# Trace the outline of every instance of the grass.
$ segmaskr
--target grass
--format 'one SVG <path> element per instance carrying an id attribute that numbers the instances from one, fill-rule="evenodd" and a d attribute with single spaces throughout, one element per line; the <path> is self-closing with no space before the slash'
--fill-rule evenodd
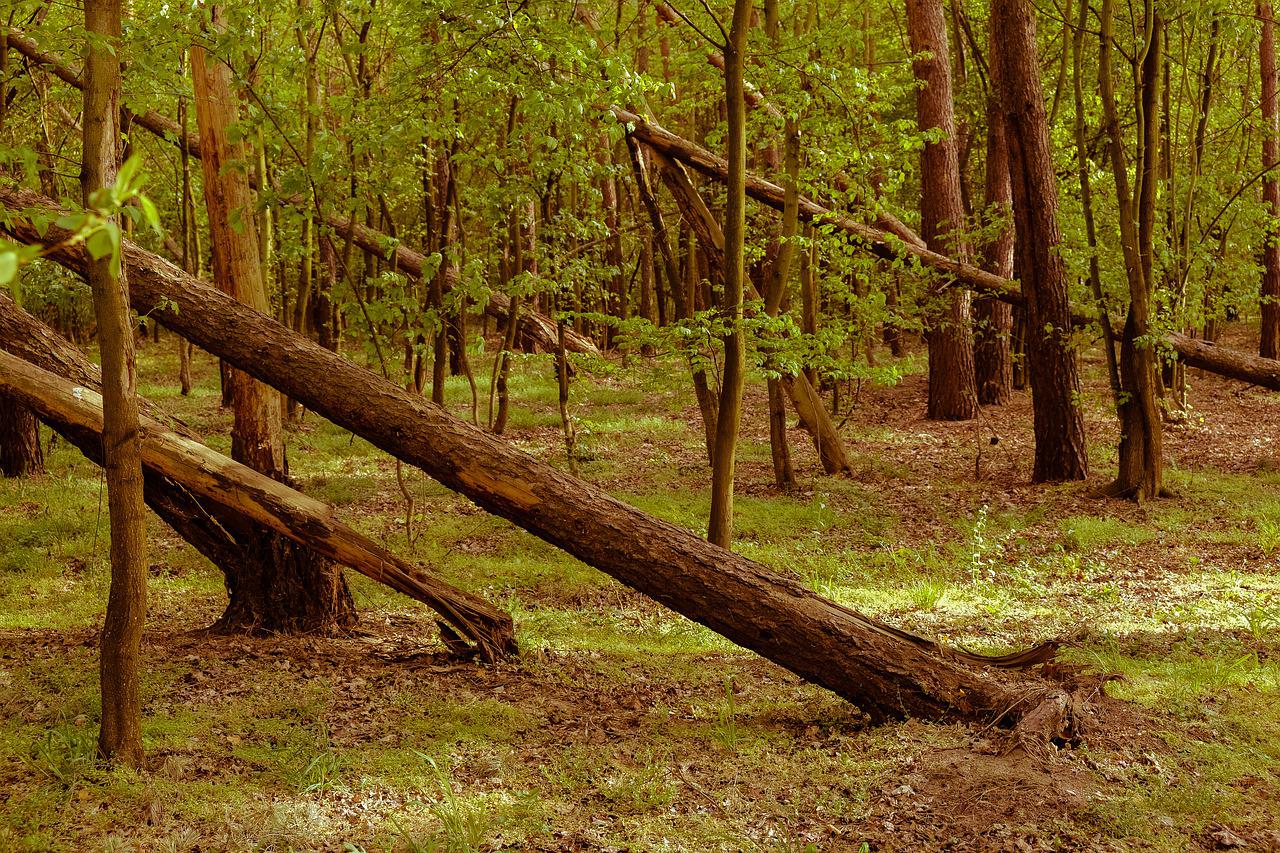
<path id="1" fill-rule="evenodd" d="M 950 750 L 968 750 L 981 732 L 904 721 L 871 728 L 853 706 L 762 661 L 406 468 L 416 507 L 410 544 L 391 462 L 365 442 L 309 414 L 288 438 L 291 470 L 305 490 L 334 504 L 346 522 L 514 614 L 524 657 L 491 669 L 438 660 L 431 614 L 361 576 L 349 579 L 369 637 L 308 641 L 202 636 L 225 600 L 220 575 L 151 517 L 144 739 L 152 762 L 143 774 L 103 768 L 93 754 L 98 716 L 94 644 L 109 580 L 99 472 L 62 443 L 52 448 L 43 478 L 0 483 L 0 770 L 0 850 L 479 850 L 567 849 L 704 850 L 854 850 L 883 836 L 885 793 Z M 749 406 L 735 509 L 738 550 L 828 597 L 895 624 L 973 650 L 1003 651 L 1084 628 L 1068 659 L 1125 677 L 1108 689 L 1157 721 L 1152 743 L 1090 742 L 1071 759 L 1094 774 L 1097 791 L 1085 808 L 1037 822 L 1038 837 L 1109 849 L 1187 849 L 1215 822 L 1246 832 L 1276 825 L 1280 785 L 1280 685 L 1276 633 L 1280 623 L 1280 475 L 1171 468 L 1168 481 L 1181 497 L 1146 508 L 1087 500 L 1073 486 L 1039 490 L 1014 501 L 968 475 L 973 465 L 917 468 L 915 454 L 934 451 L 917 425 L 860 427 L 856 480 L 814 476 L 810 449 L 793 433 L 803 490 L 787 497 L 771 492 L 766 425 Z M 571 403 L 590 454 L 582 475 L 642 509 L 691 530 L 704 528 L 708 501 L 703 443 L 681 371 L 638 361 L 631 373 L 579 371 Z M 516 364 L 510 440 L 563 468 L 555 383 L 544 357 Z M 192 397 L 175 394 L 176 360 L 165 347 L 148 346 L 141 365 L 143 391 L 225 448 L 227 413 L 217 411 L 216 368 L 200 357 Z M 922 810 L 894 816 L 899 832 L 941 819 Z M 470 408 L 464 383 L 453 382 L 450 399 L 459 414 Z"/>

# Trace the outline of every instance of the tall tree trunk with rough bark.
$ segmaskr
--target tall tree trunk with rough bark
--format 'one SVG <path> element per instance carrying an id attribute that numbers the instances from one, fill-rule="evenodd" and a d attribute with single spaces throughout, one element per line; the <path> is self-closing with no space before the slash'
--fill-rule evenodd
<path id="1" fill-rule="evenodd" d="M 1280 216 L 1280 178 L 1274 171 L 1267 171 L 1263 179 L 1263 198 L 1270 218 L 1263 251 L 1264 273 L 1261 289 L 1261 332 L 1259 354 L 1267 358 L 1280 358 L 1280 228 L 1275 224 Z M 1280 95 L 1277 83 L 1278 79 L 1275 40 L 1275 25 L 1272 5 L 1268 2 L 1258 2 L 1257 14 L 1261 23 L 1260 56 L 1261 78 L 1261 113 L 1263 121 L 1262 166 L 1264 170 L 1272 170 L 1280 161 Z"/>
<path id="2" fill-rule="evenodd" d="M 1062 236 L 1057 217 L 1057 186 L 1036 48 L 1035 10 L 1027 0 L 993 0 L 991 17 L 992 43 L 1001 47 L 992 53 L 992 77 L 1000 96 L 1008 150 L 1019 270 L 1027 314 L 1027 362 L 1034 407 L 1035 457 L 1033 482 L 1085 479 L 1088 462 L 1076 356 L 1070 340 L 1072 322 L 1065 263 L 1060 252 Z"/>
<path id="3" fill-rule="evenodd" d="M 1005 278 L 1012 278 L 1014 265 L 1014 224 L 1012 220 L 1012 191 L 1005 122 L 993 81 L 987 99 L 987 139 L 984 207 L 987 217 L 1006 222 L 982 250 L 983 269 Z M 975 330 L 975 377 L 979 403 L 986 405 L 1005 405 L 1012 396 L 1013 375 L 1012 356 L 1013 306 L 991 296 L 981 296 L 974 300 Z M 1001 48 L 995 41 L 995 30 L 992 26 L 990 57 L 993 67 L 997 61 Z"/>
<path id="4" fill-rule="evenodd" d="M 102 361 L 104 422 L 102 431 L 110 529 L 111 580 L 101 643 L 100 668 L 102 711 L 98 750 L 103 757 L 140 768 L 144 759 L 141 735 L 141 642 L 146 610 L 146 526 L 132 325 L 123 262 L 117 273 L 109 256 L 88 262 L 87 277 L 92 289 Z M 84 93 L 82 194 L 85 207 L 91 207 L 97 191 L 115 184 L 119 166 L 120 136 L 120 65 L 116 47 L 121 35 L 121 0 L 86 0 L 84 8 L 87 38 Z"/>
<path id="5" fill-rule="evenodd" d="M 929 249 L 967 262 L 971 252 L 962 231 L 965 223 L 953 103 L 947 32 L 942 0 L 908 0 L 906 7 L 914 73 L 920 85 L 917 91 L 918 129 L 939 132 L 941 137 L 925 145 L 921 155 L 921 204 L 922 234 Z M 930 307 L 926 323 L 929 357 L 928 418 L 938 420 L 966 420 L 977 415 L 977 391 L 974 381 L 974 358 L 971 322 L 971 295 L 961 287 L 935 288 L 934 301 L 941 303 Z"/>
<path id="6" fill-rule="evenodd" d="M 191 49 L 197 123 L 200 135 L 206 206 L 211 231 L 215 281 L 224 292 L 263 313 L 270 313 L 262 278 L 252 200 L 247 175 L 231 165 L 241 158 L 226 132 L 238 120 L 229 67 L 197 45 Z M 280 633 L 332 633 L 348 629 L 356 622 L 355 606 L 341 571 L 330 561 L 276 533 L 261 529 L 254 531 L 236 531 L 238 540 L 252 542 L 252 570 L 227 575 L 230 604 L 217 626 L 223 630 Z M 289 482 L 282 435 L 280 398 L 277 392 L 236 369 L 229 372 L 233 407 L 232 458 L 282 482 Z M 215 27 L 222 26 L 222 10 L 214 5 L 211 18 Z"/>

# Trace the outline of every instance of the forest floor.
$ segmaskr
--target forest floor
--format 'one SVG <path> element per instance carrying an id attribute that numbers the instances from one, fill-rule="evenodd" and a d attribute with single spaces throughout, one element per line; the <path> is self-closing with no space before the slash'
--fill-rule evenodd
<path id="1" fill-rule="evenodd" d="M 102 769 L 93 759 L 98 714 L 96 640 L 108 583 L 106 510 L 99 471 L 61 442 L 49 454 L 47 476 L 0 486 L 0 850 L 728 850 L 1280 850 L 1280 396 L 1191 371 L 1190 416 L 1165 434 L 1172 498 L 1141 506 L 1091 496 L 1114 469 L 1116 427 L 1097 362 L 1090 362 L 1086 400 L 1094 475 L 1085 484 L 1030 486 L 1031 410 L 1026 394 L 968 424 L 926 422 L 922 359 L 907 360 L 900 384 L 845 393 L 842 429 L 856 461 L 852 479 L 823 478 L 803 431 L 790 430 L 802 491 L 782 496 L 773 489 L 762 381 L 751 382 L 738 472 L 737 549 L 833 598 L 901 626 L 976 650 L 1004 651 L 1080 631 L 1064 658 L 1123 678 L 1107 686 L 1105 727 L 1048 761 L 999 756 L 997 733 L 978 727 L 909 721 L 871 727 L 855 707 L 670 612 L 409 470 L 415 505 L 409 531 L 390 459 L 312 414 L 289 436 L 291 468 L 304 490 L 336 504 L 350 523 L 514 614 L 524 655 L 518 663 L 487 667 L 448 660 L 425 608 L 351 574 L 362 621 L 358 634 L 334 640 L 207 635 L 226 600 L 220 575 L 153 517 L 150 521 L 151 599 L 144 653 L 146 773 Z M 632 358 L 629 368 L 580 373 L 573 387 L 583 477 L 657 516 L 705 530 L 709 481 L 695 406 L 679 365 Z M 565 459 L 550 361 L 524 358 L 514 378 L 510 441 L 555 465 Z M 178 397 L 169 343 L 142 350 L 142 391 L 226 449 L 229 416 L 217 408 L 216 365 L 201 356 L 194 395 Z M 465 382 L 450 380 L 450 402 L 469 413 Z"/>

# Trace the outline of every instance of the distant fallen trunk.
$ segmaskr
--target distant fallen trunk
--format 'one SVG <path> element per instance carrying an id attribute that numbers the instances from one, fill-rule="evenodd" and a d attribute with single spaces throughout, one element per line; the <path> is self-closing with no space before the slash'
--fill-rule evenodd
<path id="1" fill-rule="evenodd" d="M 381 232 L 336 214 L 325 213 L 324 218 L 338 236 L 345 238 L 350 236 L 355 245 L 392 263 L 396 269 L 411 278 L 422 278 L 426 257 L 421 253 L 395 241 Z M 519 332 L 532 340 L 545 352 L 556 352 L 558 337 L 557 322 L 541 312 L 529 310 L 527 304 L 522 306 L 519 316 Z M 505 323 L 510 313 L 511 299 L 500 292 L 491 292 L 484 308 L 486 314 Z M 599 354 L 599 350 L 589 338 L 568 328 L 565 331 L 565 347 L 570 351 L 582 354 Z M 449 266 L 445 275 L 445 292 L 457 285 L 457 269 Z M 305 202 L 300 198 L 287 200 L 296 206 L 300 206 Z"/>
<path id="2" fill-rule="evenodd" d="M 1163 340 L 1178 353 L 1179 358 L 1187 365 L 1226 377 L 1251 383 L 1273 391 L 1280 391 L 1280 360 L 1265 358 L 1241 351 L 1219 346 L 1207 341 L 1176 334 L 1167 334 Z"/>
<path id="3" fill-rule="evenodd" d="M 800 217 L 807 221 L 827 224 L 843 232 L 878 256 L 890 260 L 906 257 L 915 258 L 923 266 L 946 274 L 962 284 L 1015 305 L 1022 305 L 1024 300 L 1018 283 L 929 250 L 915 240 L 913 234 L 903 226 L 889 228 L 896 233 L 869 225 L 803 197 L 800 201 Z M 1274 390 L 1280 390 L 1280 361 L 1257 357 L 1171 332 L 1161 339 L 1162 344 L 1175 352 L 1189 365 L 1230 378 L 1246 381 Z M 631 112 L 615 107 L 611 109 L 615 117 L 627 126 L 627 133 L 668 157 L 722 183 L 727 177 L 727 165 L 723 159 L 693 143 Z M 748 175 L 746 192 L 752 198 L 781 212 L 784 204 L 784 188 L 754 175 Z M 1074 323 L 1087 326 L 1096 322 L 1095 316 L 1078 311 L 1071 316 Z"/>
<path id="4" fill-rule="evenodd" d="M 192 493 L 226 507 L 305 546 L 433 608 L 464 638 L 475 643 L 483 659 L 493 662 L 517 653 L 512 619 L 475 596 L 451 586 L 409 564 L 336 518 L 331 507 L 164 427 L 145 415 L 141 423 L 143 464 L 150 473 L 164 477 Z M 58 431 L 92 435 L 101 441 L 102 413 L 100 394 L 0 350 L 0 388 L 22 400 Z"/>
<path id="5" fill-rule="evenodd" d="M 394 263 L 400 270 L 410 277 L 421 278 L 425 256 L 401 244 L 390 236 L 358 223 L 354 219 L 324 212 L 323 219 L 342 237 L 350 236 L 360 248 Z M 202 148 L 197 134 L 184 132 L 178 122 L 155 111 L 135 113 L 122 106 L 122 113 L 131 119 L 132 123 L 169 142 L 198 159 L 202 157 Z M 18 30 L 10 29 L 7 35 L 8 45 L 34 63 L 48 68 L 60 79 L 77 88 L 83 88 L 83 81 L 79 71 L 64 61 L 58 54 L 46 50 Z M 557 344 L 557 325 L 553 319 L 526 308 L 520 316 L 521 331 L 545 352 L 555 352 Z M 510 299 L 502 293 L 492 293 L 484 308 L 486 313 L 505 323 L 510 309 Z M 568 329 L 565 338 L 566 348 L 576 353 L 599 354 L 599 350 L 589 338 Z M 302 195 L 283 199 L 294 207 L 306 207 L 307 201 Z M 446 289 L 455 282 L 446 282 Z"/>
<path id="6" fill-rule="evenodd" d="M 995 673 L 994 667 L 1026 668 L 1051 659 L 1053 643 L 1019 654 L 994 658 L 948 649 L 823 598 L 796 582 L 667 522 L 656 519 L 458 419 L 441 408 L 312 343 L 126 240 L 124 250 L 135 308 L 400 459 L 415 464 L 444 485 L 663 604 L 857 704 L 874 718 L 987 719 L 1012 724 L 1062 691 L 1040 678 Z M 47 246 L 49 258 L 76 272 L 85 268 L 84 247 L 62 244 L 67 232 L 52 226 L 42 234 L 27 220 L 12 214 L 3 228 L 20 242 Z M 33 193 L 0 189 L 0 202 L 12 210 L 52 204 Z"/>

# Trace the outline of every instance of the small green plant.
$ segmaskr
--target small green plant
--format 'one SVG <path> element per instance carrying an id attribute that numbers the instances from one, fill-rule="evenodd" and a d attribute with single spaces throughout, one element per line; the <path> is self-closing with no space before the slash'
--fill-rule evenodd
<path id="1" fill-rule="evenodd" d="M 715 740 L 731 752 L 736 752 L 741 739 L 741 733 L 736 719 L 737 713 L 732 677 L 727 677 L 724 683 L 724 698 L 717 712 L 716 722 L 713 728 L 713 736 Z"/>
<path id="2" fill-rule="evenodd" d="M 1280 609 L 1261 606 L 1255 606 L 1243 614 L 1250 634 L 1255 643 L 1261 643 L 1275 634 L 1280 628 Z"/>
<path id="3" fill-rule="evenodd" d="M 96 758 L 96 742 L 91 731 L 86 728 L 63 724 L 47 731 L 42 739 L 34 745 L 29 764 L 51 779 L 65 786 L 69 786 L 93 768 Z"/>
<path id="4" fill-rule="evenodd" d="M 1258 543 L 1264 554 L 1271 556 L 1280 546 L 1280 518 L 1263 518 L 1257 523 Z"/>
<path id="5" fill-rule="evenodd" d="M 976 583 L 982 580 L 993 580 L 995 576 L 995 563 L 992 552 L 999 544 L 988 537 L 989 516 L 988 506 L 984 504 L 979 510 L 971 530 L 968 549 L 969 569 L 972 581 Z"/>
<path id="6" fill-rule="evenodd" d="M 393 819 L 392 823 L 399 831 L 403 844 L 413 853 L 475 853 L 480 850 L 489 834 L 489 822 L 481 812 L 465 802 L 455 793 L 451 776 L 448 770 L 441 767 L 433 757 L 415 749 L 414 754 L 428 763 L 439 791 L 439 800 L 430 806 L 430 812 L 440 824 L 440 831 L 419 840 L 410 836 Z"/>
<path id="7" fill-rule="evenodd" d="M 909 588 L 908 593 L 911 602 L 915 609 L 922 611 L 931 611 L 937 608 L 946 596 L 947 592 L 947 583 L 939 579 L 924 579 L 918 581 Z"/>
<path id="8" fill-rule="evenodd" d="M 304 751 L 300 768 L 294 776 L 294 785 L 299 793 L 309 793 L 342 789 L 344 785 L 341 777 L 342 759 L 331 747 L 326 746 L 320 749 Z"/>

